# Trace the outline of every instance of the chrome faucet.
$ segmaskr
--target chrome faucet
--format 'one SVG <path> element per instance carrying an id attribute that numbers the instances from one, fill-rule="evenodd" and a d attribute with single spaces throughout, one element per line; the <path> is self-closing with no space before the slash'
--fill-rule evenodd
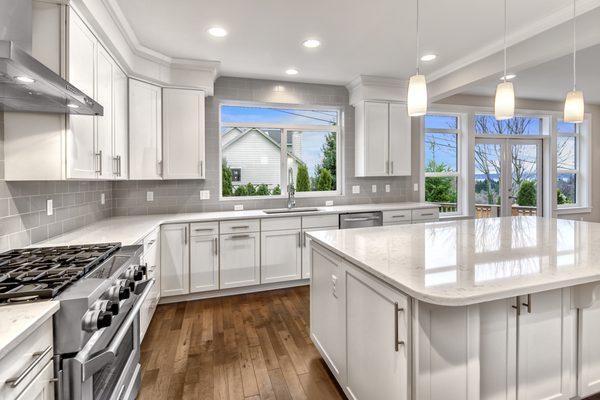
<path id="1" fill-rule="evenodd" d="M 293 169 L 290 167 L 288 170 L 288 180 L 287 191 L 288 195 L 287 208 L 290 209 L 294 208 L 296 204 L 295 197 L 295 192 L 296 192 L 294 184 Z"/>

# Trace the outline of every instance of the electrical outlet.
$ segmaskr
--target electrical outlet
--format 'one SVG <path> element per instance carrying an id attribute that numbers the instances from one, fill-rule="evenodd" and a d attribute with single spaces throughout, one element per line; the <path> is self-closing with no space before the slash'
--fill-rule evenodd
<path id="1" fill-rule="evenodd" d="M 53 200 L 51 199 L 47 199 L 46 210 L 48 216 L 54 215 L 53 214 Z"/>
<path id="2" fill-rule="evenodd" d="M 234 205 L 234 211 L 240 211 L 244 210 L 244 206 L 240 204 L 241 205 Z"/>
<path id="3" fill-rule="evenodd" d="M 154 200 L 154 193 L 151 191 L 147 191 L 146 197 L 146 201 L 149 202 L 153 202 Z"/>
<path id="4" fill-rule="evenodd" d="M 106 201 L 105 200 L 105 193 L 101 193 L 100 200 L 101 204 L 104 205 Z"/>
<path id="5" fill-rule="evenodd" d="M 210 191 L 208 190 L 201 190 L 200 193 L 200 199 L 203 200 L 209 200 L 210 198 Z"/>
<path id="6" fill-rule="evenodd" d="M 372 193 L 377 193 L 377 185 L 373 184 L 372 187 Z"/>
<path id="7" fill-rule="evenodd" d="M 386 184 L 385 187 L 386 194 L 387 192 L 388 194 L 391 190 L 391 188 L 390 184 Z"/>
<path id="8" fill-rule="evenodd" d="M 325 200 L 325 205 L 328 206 L 333 206 L 334 204 L 335 203 L 331 200 L 327 200 L 326 202 Z"/>
<path id="9" fill-rule="evenodd" d="M 414 183 L 413 188 L 413 189 L 416 193 L 419 189 L 419 185 L 418 183 Z"/>
<path id="10" fill-rule="evenodd" d="M 352 186 L 352 193 L 355 194 L 359 194 L 360 192 L 360 187 L 359 185 L 356 185 Z"/>

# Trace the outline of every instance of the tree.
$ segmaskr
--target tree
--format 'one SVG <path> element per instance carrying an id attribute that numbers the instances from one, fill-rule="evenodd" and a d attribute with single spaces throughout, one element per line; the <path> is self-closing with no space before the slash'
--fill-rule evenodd
<path id="1" fill-rule="evenodd" d="M 222 167 L 222 194 L 224 197 L 233 195 L 232 176 L 232 172 L 231 170 L 227 164 L 226 160 L 223 160 Z"/>
<path id="2" fill-rule="evenodd" d="M 517 204 L 520 206 L 530 206 L 532 207 L 537 205 L 536 185 L 535 181 L 530 180 L 526 180 L 522 182 L 517 195 Z"/>
<path id="3" fill-rule="evenodd" d="M 329 170 L 324 168 L 321 168 L 317 182 L 317 191 L 328 191 L 332 190 L 333 179 L 331 174 Z"/>
<path id="4" fill-rule="evenodd" d="M 268 185 L 264 184 L 260 184 L 257 189 L 256 191 L 256 195 L 261 196 L 265 196 L 270 194 L 269 190 Z"/>
<path id="5" fill-rule="evenodd" d="M 557 189 L 557 204 L 560 205 L 565 204 L 569 204 L 570 202 L 568 198 L 561 190 L 562 189 Z"/>
<path id="6" fill-rule="evenodd" d="M 281 195 L 281 188 L 279 184 L 277 185 L 276 185 L 273 189 L 271 193 L 273 195 Z"/>
<path id="7" fill-rule="evenodd" d="M 332 177 L 332 189 L 337 187 L 336 165 L 337 161 L 337 137 L 335 132 L 331 132 L 326 136 L 326 140 L 321 148 L 323 155 L 321 166 L 322 168 L 328 169 Z"/>
<path id="8" fill-rule="evenodd" d="M 234 192 L 234 196 L 248 196 L 248 195 L 246 187 L 247 186 L 241 185 L 237 187 L 236 187 Z"/>
<path id="9" fill-rule="evenodd" d="M 303 192 L 310 191 L 310 183 L 308 169 L 305 164 L 299 164 L 298 167 L 296 179 L 296 190 L 299 192 Z"/>
<path id="10" fill-rule="evenodd" d="M 445 203 L 457 203 L 457 192 L 454 183 L 454 178 L 450 177 L 426 177 L 425 182 L 425 200 L 430 202 Z M 431 159 L 426 168 L 426 172 L 447 172 L 449 168 L 444 163 L 436 164 L 436 162 Z"/>

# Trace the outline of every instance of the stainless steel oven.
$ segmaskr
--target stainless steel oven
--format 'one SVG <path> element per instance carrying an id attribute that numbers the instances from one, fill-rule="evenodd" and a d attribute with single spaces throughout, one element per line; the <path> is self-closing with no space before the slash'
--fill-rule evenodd
<path id="1" fill-rule="evenodd" d="M 62 398 L 70 400 L 132 400 L 136 397 L 140 384 L 140 329 L 139 312 L 154 283 L 153 279 L 137 283 L 134 291 L 135 295 L 121 302 L 119 314 L 113 317 L 110 327 L 96 331 L 86 343 L 82 349 L 71 357 L 64 357 L 59 361 L 62 365 Z"/>

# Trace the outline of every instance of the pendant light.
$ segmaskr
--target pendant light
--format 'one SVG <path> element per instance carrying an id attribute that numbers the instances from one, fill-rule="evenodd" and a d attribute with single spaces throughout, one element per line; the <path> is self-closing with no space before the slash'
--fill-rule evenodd
<path id="1" fill-rule="evenodd" d="M 576 89 L 576 11 L 576 0 L 573 0 L 573 90 L 567 93 L 564 108 L 564 121 L 571 123 L 582 123 L 584 119 L 584 101 L 583 92 Z"/>
<path id="2" fill-rule="evenodd" d="M 426 81 L 425 76 L 420 74 L 420 63 L 419 54 L 420 48 L 419 13 L 419 0 L 417 0 L 417 10 L 416 15 L 417 19 L 416 24 L 416 75 L 411 76 L 409 80 L 407 106 L 409 116 L 414 117 L 425 115 L 427 112 L 427 101 L 428 103 Z"/>
<path id="3" fill-rule="evenodd" d="M 502 78 L 502 82 L 497 85 L 495 100 L 495 116 L 496 120 L 506 120 L 514 117 L 515 105 L 515 99 L 514 90 L 512 82 L 507 81 L 507 45 L 506 41 L 507 33 L 507 7 L 508 9 L 507 0 L 504 0 L 504 73 Z"/>

